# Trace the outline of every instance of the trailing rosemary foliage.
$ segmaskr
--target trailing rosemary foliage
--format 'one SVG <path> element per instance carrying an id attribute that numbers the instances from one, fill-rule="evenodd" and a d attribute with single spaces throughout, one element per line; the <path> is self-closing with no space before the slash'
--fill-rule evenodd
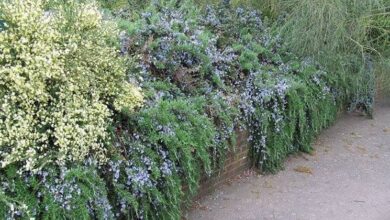
<path id="1" fill-rule="evenodd" d="M 272 33 L 272 29 L 268 28 L 261 18 L 261 13 L 257 11 L 249 11 L 242 8 L 235 8 L 226 3 L 214 8 L 206 8 L 205 23 L 220 36 L 218 44 L 223 49 L 231 47 L 234 51 L 237 58 L 230 68 L 236 72 L 234 81 L 242 81 L 231 85 L 240 92 L 240 108 L 242 112 L 242 117 L 246 123 L 246 127 L 251 134 L 249 140 L 252 146 L 251 152 L 253 164 L 265 171 L 273 172 L 279 170 L 285 157 L 289 154 L 300 150 L 307 152 L 311 150 L 310 144 L 315 135 L 330 124 L 335 118 L 339 109 L 345 104 L 347 83 L 336 73 L 329 73 L 318 63 L 309 58 L 301 60 L 283 48 L 283 41 L 279 36 Z"/>

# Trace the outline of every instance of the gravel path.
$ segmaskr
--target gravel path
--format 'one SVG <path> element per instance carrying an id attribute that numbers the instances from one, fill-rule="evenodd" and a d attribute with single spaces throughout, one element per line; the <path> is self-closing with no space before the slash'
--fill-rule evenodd
<path id="1" fill-rule="evenodd" d="M 221 188 L 212 194 L 197 202 L 195 207 L 187 214 L 186 218 L 192 220 L 198 219 L 207 220 L 211 219 L 224 220 L 235 219 L 280 220 L 390 220 L 390 103 L 377 104 L 374 120 L 370 120 L 356 114 L 345 114 L 330 128 L 322 133 L 314 145 L 315 151 L 312 155 L 300 154 L 290 156 L 285 163 L 285 169 L 274 175 L 249 175 Z"/>

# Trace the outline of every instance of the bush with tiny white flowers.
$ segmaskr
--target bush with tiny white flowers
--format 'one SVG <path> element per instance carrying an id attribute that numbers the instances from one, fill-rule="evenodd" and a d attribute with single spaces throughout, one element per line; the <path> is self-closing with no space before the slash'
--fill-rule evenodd
<path id="1" fill-rule="evenodd" d="M 92 156 L 102 163 L 107 162 L 105 142 L 109 139 L 107 131 L 113 111 L 131 110 L 142 105 L 142 95 L 139 89 L 126 81 L 125 60 L 118 56 L 118 52 L 110 42 L 114 41 L 116 31 L 114 23 L 102 20 L 102 16 L 97 6 L 92 3 L 80 3 L 72 1 L 51 10 L 44 10 L 44 0 L 5 0 L 0 3 L 0 18 L 5 28 L 0 33 L 0 161 L 3 168 L 13 163 L 21 164 L 22 171 L 38 171 L 43 165 L 52 163 L 63 164 L 69 162 L 82 161 L 88 156 Z"/>

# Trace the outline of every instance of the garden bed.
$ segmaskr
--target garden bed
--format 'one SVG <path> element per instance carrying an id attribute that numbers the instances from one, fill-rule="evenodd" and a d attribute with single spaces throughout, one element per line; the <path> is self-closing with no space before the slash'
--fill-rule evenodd
<path id="1" fill-rule="evenodd" d="M 199 183 L 203 186 L 199 193 L 206 192 L 243 169 L 253 167 L 264 172 L 275 172 L 281 168 L 284 160 L 289 154 L 299 151 L 310 152 L 313 138 L 336 119 L 337 113 L 350 102 L 350 87 L 355 81 L 337 72 L 329 72 L 312 57 L 298 57 L 291 52 L 276 28 L 259 11 L 248 8 L 234 7 L 227 0 L 216 6 L 200 8 L 188 1 L 157 1 L 135 13 L 129 9 L 109 12 L 101 10 L 98 4 L 74 0 L 65 2 L 57 1 L 14 0 L 0 3 L 0 107 L 0 159 L 2 166 L 0 174 L 0 217 L 8 218 L 69 219 L 180 219 L 183 205 L 199 192 Z"/>

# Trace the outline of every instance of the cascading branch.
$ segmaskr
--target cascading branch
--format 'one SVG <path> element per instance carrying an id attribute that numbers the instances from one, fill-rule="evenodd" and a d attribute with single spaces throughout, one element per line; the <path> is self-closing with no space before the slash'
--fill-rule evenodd
<path id="1" fill-rule="evenodd" d="M 316 63 L 310 59 L 300 60 L 286 50 L 282 40 L 278 34 L 272 34 L 272 30 L 263 22 L 260 12 L 239 8 L 234 8 L 226 1 L 218 7 L 207 7 L 203 22 L 207 26 L 218 36 L 218 44 L 220 48 L 233 48 L 236 57 L 230 65 L 231 77 L 236 80 L 231 86 L 240 93 L 240 101 L 239 105 L 242 112 L 242 118 L 250 134 L 249 141 L 252 147 L 251 154 L 254 165 L 263 170 L 273 172 L 279 170 L 282 166 L 283 159 L 289 154 L 301 150 L 306 152 L 311 150 L 310 143 L 317 133 L 335 119 L 336 114 L 343 103 L 344 93 L 342 80 L 337 73 L 327 73 Z"/>
<path id="2" fill-rule="evenodd" d="M 117 202 L 115 210 L 119 218 L 172 219 L 180 219 L 182 203 L 188 196 L 196 192 L 199 179 L 204 172 L 212 173 L 212 159 L 210 150 L 214 148 L 216 144 L 214 138 L 217 132 L 212 120 L 204 114 L 205 99 L 188 99 L 163 100 L 150 107 L 144 109 L 129 120 L 118 120 L 115 134 L 118 151 L 120 155 L 113 157 L 106 175 L 112 178 L 112 195 L 115 195 Z M 185 185 L 187 190 L 182 189 Z"/>

